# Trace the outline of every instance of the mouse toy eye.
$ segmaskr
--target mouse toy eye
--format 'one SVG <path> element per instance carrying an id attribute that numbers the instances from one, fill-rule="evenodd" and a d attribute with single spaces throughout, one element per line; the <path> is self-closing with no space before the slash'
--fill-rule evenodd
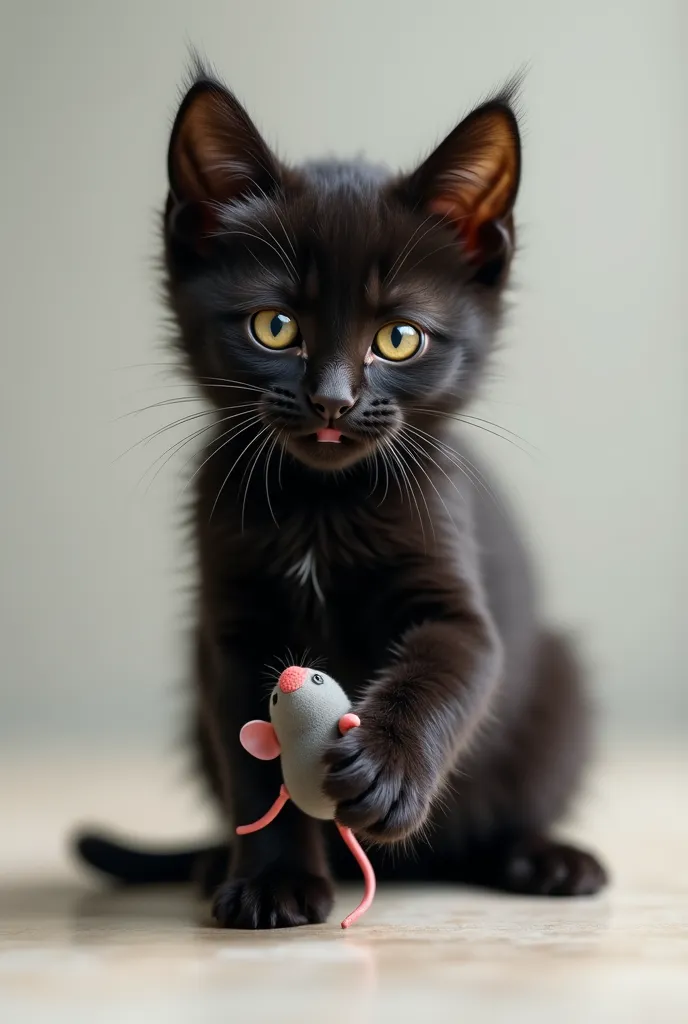
<path id="1" fill-rule="evenodd" d="M 324 680 L 322 676 L 321 675 L 316 673 L 312 675 L 312 682 L 316 684 L 317 685 L 322 685 L 324 684 Z"/>
<path id="2" fill-rule="evenodd" d="M 383 359 L 390 361 L 404 361 L 409 359 L 421 352 L 425 344 L 425 336 L 415 327 L 409 324 L 399 323 L 391 323 L 383 327 L 377 332 L 373 345 L 373 352 Z"/>
<path id="3" fill-rule="evenodd" d="M 297 321 L 292 317 L 282 311 L 274 310 L 262 310 L 255 314 L 251 321 L 251 330 L 254 337 L 261 345 L 273 350 L 283 350 L 298 342 L 300 337 Z"/>
<path id="4" fill-rule="evenodd" d="M 278 697 L 277 693 L 276 692 L 272 694 L 271 702 L 274 706 L 277 703 Z"/>

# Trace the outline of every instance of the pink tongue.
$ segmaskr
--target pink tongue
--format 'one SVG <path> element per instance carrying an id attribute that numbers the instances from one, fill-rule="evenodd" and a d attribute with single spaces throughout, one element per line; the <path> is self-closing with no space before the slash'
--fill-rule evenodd
<path id="1" fill-rule="evenodd" d="M 340 443 L 341 433 L 339 430 L 332 428 L 323 428 L 318 430 L 316 435 L 319 442 Z"/>

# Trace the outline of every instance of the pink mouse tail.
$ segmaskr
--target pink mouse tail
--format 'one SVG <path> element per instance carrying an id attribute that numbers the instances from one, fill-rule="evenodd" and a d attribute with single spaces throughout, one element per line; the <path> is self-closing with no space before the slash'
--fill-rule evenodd
<path id="1" fill-rule="evenodd" d="M 244 825 L 236 826 L 236 832 L 239 836 L 259 831 L 271 823 L 278 815 L 290 797 L 286 787 L 282 784 L 279 795 L 273 804 L 263 816 L 252 823 Z"/>
<path id="2" fill-rule="evenodd" d="M 369 908 L 373 901 L 376 889 L 376 880 L 373 868 L 368 857 L 353 833 L 351 829 L 335 822 L 344 841 L 355 858 L 361 869 L 363 875 L 365 888 L 363 899 L 353 912 L 348 915 L 341 923 L 342 929 L 346 929 L 356 922 Z"/>

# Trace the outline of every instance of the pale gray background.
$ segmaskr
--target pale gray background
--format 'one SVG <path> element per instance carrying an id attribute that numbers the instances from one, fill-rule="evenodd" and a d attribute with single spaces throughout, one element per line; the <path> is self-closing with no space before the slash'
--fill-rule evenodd
<path id="1" fill-rule="evenodd" d="M 531 65 L 524 89 L 525 176 L 518 210 L 522 242 L 511 314 L 484 413 L 540 449 L 535 460 L 488 434 L 478 439 L 508 482 L 538 552 L 548 613 L 581 634 L 609 728 L 670 730 L 686 724 L 686 364 L 686 24 L 680 0 L 490 1 L 341 0 L 212 1 L 5 2 L 0 23 L 2 374 L 2 462 L 0 735 L 23 744 L 39 738 L 170 742 L 182 713 L 188 623 L 188 561 L 179 531 L 179 468 L 190 446 L 166 466 L 148 491 L 137 479 L 180 434 L 171 432 L 113 462 L 134 440 L 193 408 L 190 403 L 117 421 L 120 414 L 177 393 L 164 385 L 165 335 L 155 276 L 157 211 L 163 199 L 166 140 L 190 41 L 210 56 L 285 158 L 363 152 L 393 165 L 412 163 L 476 101 L 526 61 Z"/>

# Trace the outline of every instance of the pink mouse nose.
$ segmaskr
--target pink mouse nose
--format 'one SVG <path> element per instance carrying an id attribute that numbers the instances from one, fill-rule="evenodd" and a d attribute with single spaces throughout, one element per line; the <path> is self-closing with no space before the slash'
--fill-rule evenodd
<path id="1" fill-rule="evenodd" d="M 282 672 L 279 678 L 279 688 L 284 693 L 292 693 L 299 689 L 306 681 L 309 671 L 305 668 L 297 666 L 290 666 Z"/>

